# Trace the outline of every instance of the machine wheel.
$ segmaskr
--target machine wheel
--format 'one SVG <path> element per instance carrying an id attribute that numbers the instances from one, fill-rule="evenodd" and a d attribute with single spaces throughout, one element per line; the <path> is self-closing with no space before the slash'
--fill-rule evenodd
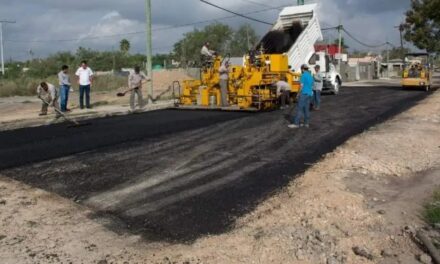
<path id="1" fill-rule="evenodd" d="M 332 93 L 334 95 L 338 95 L 340 91 L 341 83 L 340 79 L 338 77 L 335 86 L 334 84 L 334 89 Z"/>

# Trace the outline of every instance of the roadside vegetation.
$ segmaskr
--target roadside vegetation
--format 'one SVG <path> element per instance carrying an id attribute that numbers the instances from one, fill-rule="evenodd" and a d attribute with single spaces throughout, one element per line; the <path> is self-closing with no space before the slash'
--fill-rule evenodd
<path id="1" fill-rule="evenodd" d="M 440 188 L 439 187 L 434 193 L 431 201 L 425 205 L 423 216 L 424 216 L 425 221 L 431 225 L 439 225 L 440 223 Z"/>

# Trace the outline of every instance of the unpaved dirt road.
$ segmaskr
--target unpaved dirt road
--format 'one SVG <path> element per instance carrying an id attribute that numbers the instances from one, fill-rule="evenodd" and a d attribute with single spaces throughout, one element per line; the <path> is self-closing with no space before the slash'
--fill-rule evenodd
<path id="1" fill-rule="evenodd" d="M 0 133 L 1 175 L 55 193 L 89 207 L 94 213 L 91 217 L 115 231 L 139 234 L 149 241 L 189 242 L 208 234 L 220 234 L 234 227 L 235 219 L 253 210 L 259 203 L 284 187 L 296 176 L 352 136 L 407 109 L 426 97 L 428 93 L 412 90 L 403 90 L 398 87 L 352 87 L 344 89 L 339 96 L 325 96 L 322 111 L 313 113 L 311 128 L 294 131 L 286 129 L 288 112 L 275 112 L 256 114 L 179 111 L 170 110 L 131 116 L 94 120 L 92 126 L 75 129 L 67 129 L 62 125 L 19 130 Z"/>

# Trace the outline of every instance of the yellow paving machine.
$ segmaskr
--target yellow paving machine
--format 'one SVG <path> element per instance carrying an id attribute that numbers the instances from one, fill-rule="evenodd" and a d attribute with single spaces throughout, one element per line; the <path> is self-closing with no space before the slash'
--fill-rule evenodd
<path id="1" fill-rule="evenodd" d="M 204 66 L 201 70 L 201 79 L 184 81 L 183 86 L 179 89 L 181 92 L 177 105 L 179 108 L 190 109 L 201 109 L 258 111 L 275 109 L 279 105 L 277 91 L 275 83 L 282 79 L 286 79 L 291 86 L 291 93 L 292 97 L 297 94 L 300 88 L 299 82 L 300 74 L 292 72 L 289 68 L 287 56 L 278 54 L 263 54 L 259 55 L 249 55 L 244 58 L 244 65 L 240 66 L 231 66 L 229 75 L 228 94 L 227 99 L 230 106 L 226 107 L 221 107 L 220 74 L 219 70 L 222 64 L 228 62 L 229 59 L 218 56 Z"/>
<path id="2" fill-rule="evenodd" d="M 278 93 L 275 83 L 281 80 L 286 80 L 291 87 L 290 96 L 292 100 L 300 90 L 299 80 L 301 75 L 300 70 L 302 64 L 308 63 L 315 52 L 314 45 L 318 40 L 322 39 L 322 34 L 316 12 L 317 4 L 307 5 L 286 7 L 281 12 L 277 21 L 272 28 L 252 50 L 230 68 L 228 86 L 228 107 L 221 107 L 220 70 L 221 64 L 229 61 L 229 56 L 224 57 L 218 56 L 213 58 L 208 62 L 202 62 L 200 78 L 183 82 L 182 84 L 175 82 L 174 87 L 176 106 L 180 108 L 193 109 L 240 110 L 249 111 L 260 111 L 276 109 L 279 105 Z M 180 94 L 176 95 L 177 90 Z"/>
<path id="3" fill-rule="evenodd" d="M 427 53 L 410 53 L 405 56 L 405 64 L 401 83 L 403 88 L 420 88 L 428 91 L 431 89 L 433 69 L 432 69 L 430 61 L 430 55 Z"/>

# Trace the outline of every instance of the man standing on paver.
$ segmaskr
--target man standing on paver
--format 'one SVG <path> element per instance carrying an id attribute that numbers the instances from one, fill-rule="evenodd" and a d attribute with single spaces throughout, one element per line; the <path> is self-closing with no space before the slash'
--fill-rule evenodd
<path id="1" fill-rule="evenodd" d="M 145 80 L 149 80 L 147 76 L 144 74 L 140 72 L 140 68 L 141 67 L 137 66 L 134 68 L 134 72 L 129 75 L 128 82 L 129 89 L 131 90 L 130 103 L 130 105 L 131 111 L 135 111 L 135 97 L 137 94 L 138 101 L 138 105 L 141 110 L 144 106 L 144 104 L 142 92 L 142 81 Z"/>
<path id="2" fill-rule="evenodd" d="M 85 95 L 86 104 L 86 108 L 90 109 L 91 108 L 90 101 L 90 89 L 92 84 L 94 72 L 88 67 L 87 62 L 88 61 L 82 61 L 81 63 L 81 67 L 76 71 L 76 75 L 78 80 L 80 96 L 79 98 L 80 102 L 80 108 L 84 110 L 84 93 Z"/>
<path id="3" fill-rule="evenodd" d="M 70 89 L 71 88 L 70 77 L 68 73 L 69 68 L 67 65 L 63 65 L 60 72 L 58 74 L 59 83 L 60 87 L 60 109 L 62 112 L 66 112 L 71 111 L 67 108 Z"/>
<path id="4" fill-rule="evenodd" d="M 52 106 L 58 109 L 58 93 L 56 87 L 52 84 L 45 82 L 41 82 L 39 86 L 37 88 L 37 94 L 38 98 L 42 100 L 42 104 L 41 111 L 39 115 L 43 116 L 47 115 L 49 105 L 50 106 Z M 57 112 L 57 117 L 59 117 L 59 115 Z"/>
<path id="5" fill-rule="evenodd" d="M 229 62 L 224 62 L 224 64 L 220 67 L 219 71 L 220 75 L 220 79 L 221 97 L 221 106 L 223 107 L 227 107 L 229 106 L 228 97 L 228 93 L 229 73 Z"/>
<path id="6" fill-rule="evenodd" d="M 313 93 L 314 93 L 313 98 L 313 106 L 314 110 L 318 111 L 320 110 L 321 100 L 321 94 L 323 87 L 323 78 L 322 74 L 320 70 L 320 66 L 316 64 L 315 69 L 315 73 L 313 77 L 314 78 L 314 82 Z"/>
<path id="7" fill-rule="evenodd" d="M 301 68 L 302 72 L 301 81 L 300 79 L 301 85 L 301 90 L 299 96 L 297 109 L 295 118 L 292 124 L 287 127 L 294 129 L 295 128 L 299 128 L 302 117 L 304 117 L 304 126 L 308 128 L 309 127 L 310 111 L 310 105 L 313 94 L 313 88 L 314 82 L 308 66 L 304 64 Z"/>

